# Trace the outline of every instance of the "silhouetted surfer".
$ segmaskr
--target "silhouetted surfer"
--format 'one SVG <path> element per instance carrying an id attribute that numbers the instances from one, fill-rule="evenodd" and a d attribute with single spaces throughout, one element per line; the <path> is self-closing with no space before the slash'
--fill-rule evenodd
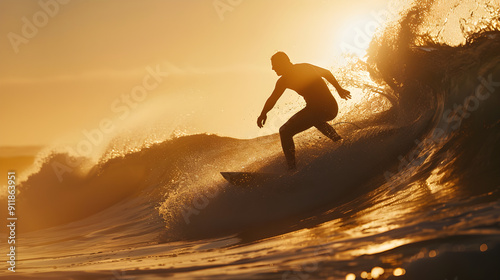
<path id="1" fill-rule="evenodd" d="M 296 91 L 299 95 L 303 96 L 306 102 L 307 106 L 293 116 L 279 129 L 282 147 L 290 170 L 296 169 L 295 150 L 295 146 L 293 140 L 293 136 L 314 126 L 327 137 L 334 141 L 342 139 L 337 133 L 334 128 L 327 123 L 335 118 L 338 112 L 338 106 L 336 101 L 323 78 L 324 78 L 335 87 L 340 97 L 347 100 L 351 97 L 350 92 L 342 88 L 330 71 L 313 65 L 304 63 L 300 64 L 292 64 L 288 56 L 283 52 L 279 52 L 271 57 L 272 68 L 279 77 L 274 90 L 266 102 L 261 114 L 258 118 L 257 124 L 261 129 L 266 122 L 267 114 L 274 106 L 278 100 L 287 88 Z"/>

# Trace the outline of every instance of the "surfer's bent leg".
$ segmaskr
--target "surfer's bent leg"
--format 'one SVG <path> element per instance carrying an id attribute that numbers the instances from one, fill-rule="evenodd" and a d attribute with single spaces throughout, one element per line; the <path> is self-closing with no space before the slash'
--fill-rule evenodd
<path id="1" fill-rule="evenodd" d="M 296 168 L 295 151 L 295 147 L 293 139 L 293 136 L 314 126 L 317 121 L 315 121 L 314 116 L 315 113 L 311 109 L 307 107 L 297 113 L 288 120 L 279 130 L 280 134 L 281 142 L 284 154 L 287 161 L 288 167 L 292 170 Z"/>
<path id="2" fill-rule="evenodd" d="M 295 153 L 295 146 L 293 140 L 293 135 L 292 135 L 284 129 L 283 125 L 280 130 L 280 134 L 281 142 L 283 150 L 288 166 L 289 169 L 292 170 L 296 168 Z"/>
<path id="3" fill-rule="evenodd" d="M 326 122 L 323 122 L 314 126 L 323 134 L 329 138 L 333 141 L 338 141 L 342 139 L 342 138 L 336 131 L 333 127 Z"/>
<path id="4" fill-rule="evenodd" d="M 332 120 L 337 116 L 338 112 L 338 107 L 337 103 L 332 105 L 334 106 L 321 108 L 320 107 L 318 116 L 321 121 L 320 121 L 314 125 L 320 132 L 335 142 L 340 140 L 342 138 L 331 125 L 330 125 L 326 122 Z"/>

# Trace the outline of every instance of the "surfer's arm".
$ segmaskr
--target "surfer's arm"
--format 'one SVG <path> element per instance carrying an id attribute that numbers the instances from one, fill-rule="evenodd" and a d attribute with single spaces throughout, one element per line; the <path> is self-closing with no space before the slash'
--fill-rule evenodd
<path id="1" fill-rule="evenodd" d="M 337 91 L 340 97 L 347 100 L 347 99 L 351 98 L 350 92 L 349 91 L 342 88 L 336 79 L 330 71 L 326 69 L 316 66 L 312 65 L 320 76 L 324 78 L 331 84 L 332 84 Z"/>
<path id="2" fill-rule="evenodd" d="M 261 113 L 259 117 L 258 116 L 257 124 L 261 129 L 265 123 L 267 118 L 267 114 L 274 106 L 278 100 L 282 95 L 284 92 L 286 88 L 284 85 L 284 81 L 280 78 L 277 82 L 275 88 L 272 93 L 270 97 L 267 100 Z"/>

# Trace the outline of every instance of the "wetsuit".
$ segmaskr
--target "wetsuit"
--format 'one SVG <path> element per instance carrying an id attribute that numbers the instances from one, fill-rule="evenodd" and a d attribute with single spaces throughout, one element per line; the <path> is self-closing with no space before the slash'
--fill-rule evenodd
<path id="1" fill-rule="evenodd" d="M 286 74 L 280 77 L 278 81 L 282 86 L 296 91 L 299 95 L 303 96 L 306 102 L 306 107 L 290 118 L 279 130 L 283 149 L 289 168 L 293 170 L 296 166 L 295 159 L 295 146 L 293 140 L 293 136 L 314 126 L 326 136 L 335 141 L 342 139 L 333 128 L 326 122 L 334 119 L 337 115 L 338 111 L 338 105 L 336 101 L 322 77 L 318 72 L 317 67 L 310 64 L 293 64 L 293 69 Z"/>

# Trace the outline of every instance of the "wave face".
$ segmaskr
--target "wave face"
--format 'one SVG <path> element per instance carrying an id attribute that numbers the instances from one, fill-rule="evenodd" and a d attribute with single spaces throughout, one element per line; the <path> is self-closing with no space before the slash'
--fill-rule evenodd
<path id="1" fill-rule="evenodd" d="M 500 39 L 498 8 L 490 1 L 485 10 L 494 7 L 487 21 L 471 23 L 461 21 L 464 42 L 455 45 L 445 42 L 441 33 L 431 29 L 444 26 L 430 23 L 436 3 L 427 0 L 405 10 L 400 20 L 392 24 L 371 43 L 368 59 L 356 67 L 369 73 L 378 88 L 369 101 L 391 104 L 385 112 L 367 113 L 364 108 L 340 116 L 338 121 L 349 120 L 354 124 L 339 124 L 338 130 L 346 139 L 342 145 L 330 143 L 312 130 L 297 136 L 299 172 L 276 180 L 247 187 L 230 186 L 220 175 L 221 171 L 283 172 L 284 164 L 278 134 L 243 140 L 204 134 L 179 137 L 116 156 L 110 151 L 97 163 L 55 152 L 43 159 L 39 169 L 20 184 L 19 217 L 25 223 L 19 227 L 28 236 L 26 254 L 32 271 L 51 271 L 46 266 L 54 266 L 74 276 L 90 269 L 97 280 L 118 269 L 131 273 L 139 279 L 162 273 L 190 278 L 202 273 L 206 279 L 277 279 L 302 275 L 325 280 L 325 274 L 344 279 L 348 272 L 358 273 L 374 266 L 382 266 L 390 274 L 398 266 L 405 267 L 408 279 L 452 279 L 472 272 L 464 268 L 456 268 L 455 274 L 445 266 L 454 260 L 460 263 L 466 258 L 485 269 L 476 275 L 477 279 L 488 279 L 493 269 L 487 265 L 490 259 L 498 259 L 500 160 Z M 261 269 L 262 263 L 276 263 L 275 269 Z M 435 277 L 417 275 L 430 268 Z M 476 256 L 479 246 L 491 248 Z M 313 258 L 313 265 L 305 266 L 303 260 Z M 82 268 L 72 267 L 78 257 Z M 208 268 L 221 267 L 227 274 Z M 142 272 L 129 272 L 133 268 L 140 268 Z M 374 90 L 360 81 L 359 86 Z M 43 257 L 33 250 L 46 252 Z"/>

